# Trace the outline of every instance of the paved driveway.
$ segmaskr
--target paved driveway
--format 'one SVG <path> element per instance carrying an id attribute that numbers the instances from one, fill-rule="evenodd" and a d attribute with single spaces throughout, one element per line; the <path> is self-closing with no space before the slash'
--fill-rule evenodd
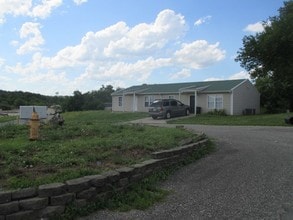
<path id="1" fill-rule="evenodd" d="M 182 168 L 173 175 L 166 181 L 162 183 L 162 187 L 172 191 L 165 201 L 157 204 L 145 211 L 132 210 L 126 213 L 121 213 L 106 211 L 100 211 L 89 216 L 83 219 L 197 219 L 281 219 L 288 219 L 293 219 L 292 211 L 284 211 L 283 204 L 288 203 L 293 203 L 293 127 L 240 127 L 188 125 L 187 128 L 197 132 L 204 132 L 215 141 L 217 147 L 217 151 L 210 155 L 192 164 Z M 170 126 L 163 123 L 159 126 Z"/>

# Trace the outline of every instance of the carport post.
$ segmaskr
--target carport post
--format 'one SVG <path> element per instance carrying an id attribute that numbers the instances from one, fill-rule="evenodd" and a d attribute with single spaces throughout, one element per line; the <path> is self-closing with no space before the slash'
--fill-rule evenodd
<path id="1" fill-rule="evenodd" d="M 195 90 L 194 101 L 194 115 L 198 114 L 196 113 L 197 107 L 197 90 Z"/>

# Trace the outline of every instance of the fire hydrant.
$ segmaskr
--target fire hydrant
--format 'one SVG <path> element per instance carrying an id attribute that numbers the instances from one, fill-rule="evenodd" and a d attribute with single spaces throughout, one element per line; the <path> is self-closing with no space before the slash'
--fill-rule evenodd
<path id="1" fill-rule="evenodd" d="M 39 137 L 39 133 L 40 121 L 39 116 L 35 110 L 34 106 L 33 109 L 33 110 L 31 118 L 29 122 L 30 130 L 30 135 L 29 139 L 32 140 L 37 140 Z"/>

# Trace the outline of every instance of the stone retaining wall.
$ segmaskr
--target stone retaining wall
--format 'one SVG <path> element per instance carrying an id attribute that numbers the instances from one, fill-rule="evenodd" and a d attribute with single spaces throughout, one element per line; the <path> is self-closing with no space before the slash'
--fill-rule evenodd
<path id="1" fill-rule="evenodd" d="M 153 159 L 148 160 L 130 167 L 125 167 L 112 171 L 107 172 L 100 175 L 92 175 L 66 181 L 65 183 L 55 183 L 42 185 L 37 188 L 29 188 L 11 191 L 0 192 L 0 220 L 34 219 L 47 218 L 57 216 L 63 213 L 67 204 L 72 204 L 72 203 L 78 207 L 82 207 L 99 199 L 106 199 L 111 197 L 116 192 L 126 190 L 129 185 L 139 181 L 155 172 L 179 163 L 183 161 L 194 152 L 207 144 L 207 140 L 205 139 L 196 143 L 192 143 L 168 150 L 153 153 L 152 155 Z"/>

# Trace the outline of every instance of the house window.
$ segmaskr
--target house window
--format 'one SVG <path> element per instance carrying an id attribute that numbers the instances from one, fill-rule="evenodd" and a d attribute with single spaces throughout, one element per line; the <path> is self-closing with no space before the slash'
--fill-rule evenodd
<path id="1" fill-rule="evenodd" d="M 216 109 L 218 110 L 223 109 L 223 96 L 221 95 L 209 95 L 208 98 L 208 109 Z"/>
<path id="2" fill-rule="evenodd" d="M 120 108 L 123 104 L 123 97 L 118 97 L 118 106 L 120 106 Z"/>
<path id="3" fill-rule="evenodd" d="M 154 101 L 154 97 L 152 96 L 145 96 L 145 107 L 149 107 L 153 102 Z"/>

